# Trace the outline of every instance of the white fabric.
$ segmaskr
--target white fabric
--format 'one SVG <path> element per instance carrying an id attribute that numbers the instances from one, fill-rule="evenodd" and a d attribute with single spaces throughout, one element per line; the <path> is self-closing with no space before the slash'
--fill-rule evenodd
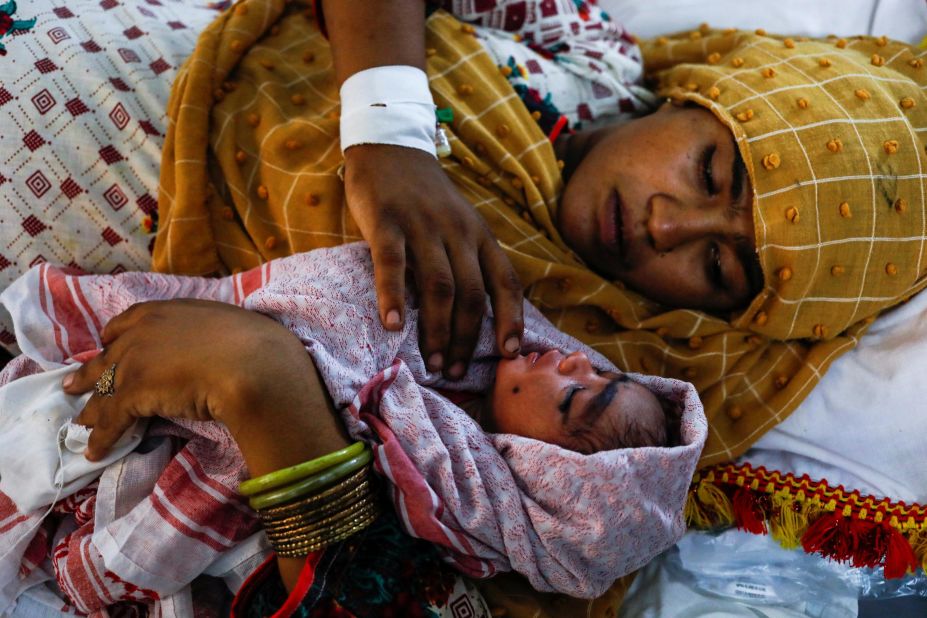
<path id="1" fill-rule="evenodd" d="M 100 462 L 89 462 L 83 455 L 90 433 L 88 429 L 70 422 L 83 408 L 91 395 L 76 397 L 65 394 L 61 387 L 61 381 L 65 375 L 78 369 L 77 364 L 22 378 L 0 387 L 0 491 L 12 499 L 22 513 L 28 512 L 66 497 L 87 486 L 100 475 L 107 466 L 132 451 L 140 443 L 146 423 L 137 422 L 116 442 L 112 451 Z"/>
<path id="2" fill-rule="evenodd" d="M 927 2 L 920 0 L 876 0 L 876 6 L 872 18 L 870 34 L 880 35 L 885 34 L 895 39 L 916 43 L 920 43 L 927 34 Z"/>
<path id="3" fill-rule="evenodd" d="M 77 610 L 69 606 L 65 606 L 68 610 L 62 610 L 62 599 L 44 585 L 39 585 L 28 589 L 20 596 L 14 609 L 9 614 L 10 618 L 57 618 L 70 615 L 77 616 L 81 615 Z"/>
<path id="4" fill-rule="evenodd" d="M 855 349 L 836 360 L 817 386 L 792 415 L 765 435 L 743 458 L 754 465 L 826 479 L 830 482 L 896 500 L 927 502 L 927 410 L 924 387 L 927 370 L 927 294 L 922 293 L 874 322 Z"/>
<path id="5" fill-rule="evenodd" d="M 916 44 L 927 32 L 927 4 L 922 0 L 818 0 L 811 2 L 804 0 L 714 0 L 707 2 L 700 0 L 600 0 L 600 5 L 610 13 L 612 17 L 638 36 L 648 38 L 678 31 L 695 29 L 703 22 L 718 28 L 734 27 L 746 29 L 765 28 L 768 32 L 819 37 L 832 33 L 842 36 L 865 34 L 882 35 Z"/>
<path id="6" fill-rule="evenodd" d="M 36 568 L 32 572 L 8 582 L 0 591 L 0 599 L 14 598 L 18 600 L 15 607 L 8 607 L 5 601 L 0 602 L 0 616 L 12 615 L 18 618 L 45 618 L 64 615 L 79 615 L 60 595 L 60 591 L 55 590 L 54 578 L 45 568 Z"/>
<path id="7" fill-rule="evenodd" d="M 43 573 L 55 575 L 63 600 L 85 614 L 121 600 L 149 603 L 157 616 L 189 618 L 190 582 L 204 571 L 222 578 L 231 585 L 238 585 L 270 551 L 253 513 L 234 489 L 247 476 L 239 451 L 225 429 L 213 423 L 187 423 L 189 429 L 154 418 L 139 449 L 106 467 L 98 481 L 55 504 L 55 517 L 40 527 L 46 508 L 23 513 L 0 491 L 0 616 L 4 615 L 24 590 L 44 581 Z M 62 343 L 84 346 L 94 338 L 70 337 L 77 333 L 57 328 L 79 322 L 85 326 L 102 323 L 88 304 L 84 312 L 53 302 L 61 323 L 50 324 L 45 334 Z M 40 364 L 23 355 L 10 362 L 0 374 L 0 385 L 41 371 Z M 132 303 L 115 291 L 101 302 L 117 311 Z M 51 368 L 71 355 L 53 355 L 39 359 Z M 214 281 L 202 280 L 203 289 L 214 289 Z"/>
<path id="8" fill-rule="evenodd" d="M 340 118 L 340 135 L 342 152 L 353 146 L 363 144 L 385 144 L 420 149 L 436 157 L 434 138 L 436 123 L 435 109 L 426 74 L 422 70 L 409 66 L 381 66 L 357 72 L 346 80 L 341 86 L 340 95 L 342 110 Z"/>

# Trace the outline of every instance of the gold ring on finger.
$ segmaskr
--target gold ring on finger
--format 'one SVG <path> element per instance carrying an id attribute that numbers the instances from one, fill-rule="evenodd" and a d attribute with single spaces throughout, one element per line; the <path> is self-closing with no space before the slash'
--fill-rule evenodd
<path id="1" fill-rule="evenodd" d="M 96 395 L 110 397 L 115 394 L 115 375 L 116 365 L 114 362 L 112 365 L 103 371 L 100 377 L 96 382 L 95 387 Z"/>

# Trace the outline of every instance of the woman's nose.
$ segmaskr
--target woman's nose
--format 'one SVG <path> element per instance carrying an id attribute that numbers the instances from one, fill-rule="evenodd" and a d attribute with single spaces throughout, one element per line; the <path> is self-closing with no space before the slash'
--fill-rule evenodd
<path id="1" fill-rule="evenodd" d="M 591 368 L 591 364 L 586 354 L 581 351 L 576 351 L 569 354 L 562 359 L 558 365 L 558 370 L 561 374 L 566 375 L 589 368 Z"/>
<path id="2" fill-rule="evenodd" d="M 651 197 L 649 207 L 649 215 L 646 225 L 647 232 L 654 248 L 660 252 L 666 252 L 692 241 L 709 236 L 728 236 L 736 233 L 727 217 L 723 208 L 709 204 L 700 204 L 684 203 L 671 195 L 657 194 Z"/>

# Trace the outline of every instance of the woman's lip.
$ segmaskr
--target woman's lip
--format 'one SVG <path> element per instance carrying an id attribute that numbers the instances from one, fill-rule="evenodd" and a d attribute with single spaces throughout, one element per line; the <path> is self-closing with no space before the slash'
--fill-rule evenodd
<path id="1" fill-rule="evenodd" d="M 610 252 L 615 254 L 621 256 L 623 252 L 623 224 L 620 197 L 617 190 L 612 190 L 609 195 L 602 212 L 600 223 L 600 239 L 605 248 Z"/>

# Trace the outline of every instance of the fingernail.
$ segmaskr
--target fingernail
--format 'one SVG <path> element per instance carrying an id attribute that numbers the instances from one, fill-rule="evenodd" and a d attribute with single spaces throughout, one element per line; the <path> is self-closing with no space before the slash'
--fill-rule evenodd
<path id="1" fill-rule="evenodd" d="M 400 315 L 397 310 L 393 309 L 388 312 L 386 318 L 386 328 L 398 328 L 401 322 L 400 319 Z"/>
<path id="2" fill-rule="evenodd" d="M 504 348 L 506 352 L 512 354 L 518 351 L 520 347 L 520 340 L 516 337 L 511 337 L 506 340 L 504 344 Z"/>
<path id="3" fill-rule="evenodd" d="M 465 374 L 466 368 L 464 362 L 459 362 L 454 363 L 449 370 L 448 375 L 453 379 L 458 379 L 462 378 Z"/>
<path id="4" fill-rule="evenodd" d="M 427 363 L 429 371 L 436 372 L 441 370 L 443 366 L 443 357 L 441 353 L 436 352 L 431 355 L 428 359 L 428 363 Z"/>
<path id="5" fill-rule="evenodd" d="M 63 379 L 62 384 L 63 388 L 67 388 L 71 386 L 74 380 L 74 376 L 73 374 L 69 374 Z"/>

